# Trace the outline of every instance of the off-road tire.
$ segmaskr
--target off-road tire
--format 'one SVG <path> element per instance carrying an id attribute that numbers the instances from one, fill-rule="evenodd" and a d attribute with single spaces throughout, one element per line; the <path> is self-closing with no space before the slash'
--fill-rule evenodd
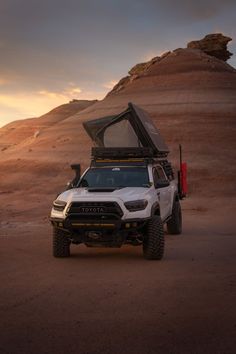
<path id="1" fill-rule="evenodd" d="M 143 255 L 145 259 L 152 260 L 160 260 L 163 258 L 164 250 L 164 233 L 163 224 L 161 219 L 160 216 L 153 216 L 151 220 L 148 222 L 146 231 L 146 235 L 144 236 L 143 247 Z"/>
<path id="2" fill-rule="evenodd" d="M 182 217 L 181 206 L 179 201 L 174 201 L 171 218 L 167 223 L 167 229 L 169 234 L 173 234 L 178 235 L 182 233 Z"/>
<path id="3" fill-rule="evenodd" d="M 63 230 L 57 229 L 58 228 L 53 228 L 53 256 L 56 257 L 69 257 L 70 255 L 70 241 Z"/>

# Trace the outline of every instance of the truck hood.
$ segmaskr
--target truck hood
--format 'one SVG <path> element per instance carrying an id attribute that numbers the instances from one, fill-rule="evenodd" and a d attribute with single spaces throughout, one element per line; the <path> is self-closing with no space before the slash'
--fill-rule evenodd
<path id="1" fill-rule="evenodd" d="M 59 195 L 57 199 L 67 202 L 80 201 L 110 201 L 119 199 L 124 202 L 128 201 L 144 199 L 148 199 L 148 196 L 150 192 L 150 188 L 138 187 L 124 187 L 126 188 L 117 189 L 111 192 L 89 192 L 87 188 L 78 188 L 66 191 Z"/>

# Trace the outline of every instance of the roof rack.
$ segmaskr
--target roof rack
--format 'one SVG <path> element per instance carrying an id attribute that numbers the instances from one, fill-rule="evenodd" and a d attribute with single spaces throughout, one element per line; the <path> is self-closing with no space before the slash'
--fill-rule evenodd
<path id="1" fill-rule="evenodd" d="M 108 147 L 110 148 L 104 147 L 92 147 L 91 154 L 92 159 L 102 159 L 107 158 L 116 159 L 143 158 L 163 158 L 167 156 L 167 154 L 165 153 L 157 153 L 159 154 L 154 153 L 153 149 L 149 147 Z"/>

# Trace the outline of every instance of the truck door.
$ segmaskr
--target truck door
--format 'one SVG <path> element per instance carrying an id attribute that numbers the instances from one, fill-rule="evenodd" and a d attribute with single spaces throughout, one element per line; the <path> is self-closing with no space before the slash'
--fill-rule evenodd
<path id="1" fill-rule="evenodd" d="M 160 206 L 161 217 L 163 221 L 165 219 L 171 214 L 171 190 L 170 186 L 165 186 L 167 187 L 157 188 L 157 190 L 156 188 Z M 154 169 L 153 167 L 153 175 L 154 185 L 160 181 L 168 181 L 168 180 L 161 166 L 157 165 Z"/>

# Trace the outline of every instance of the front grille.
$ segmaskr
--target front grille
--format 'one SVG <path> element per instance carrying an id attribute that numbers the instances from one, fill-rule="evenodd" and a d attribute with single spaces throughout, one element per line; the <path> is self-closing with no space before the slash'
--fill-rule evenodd
<path id="1" fill-rule="evenodd" d="M 121 217 L 123 216 L 123 213 L 118 203 L 114 202 L 73 202 L 70 206 L 68 212 L 67 211 L 68 216 L 76 214 L 82 215 L 97 214 L 97 215 L 112 214 Z"/>

